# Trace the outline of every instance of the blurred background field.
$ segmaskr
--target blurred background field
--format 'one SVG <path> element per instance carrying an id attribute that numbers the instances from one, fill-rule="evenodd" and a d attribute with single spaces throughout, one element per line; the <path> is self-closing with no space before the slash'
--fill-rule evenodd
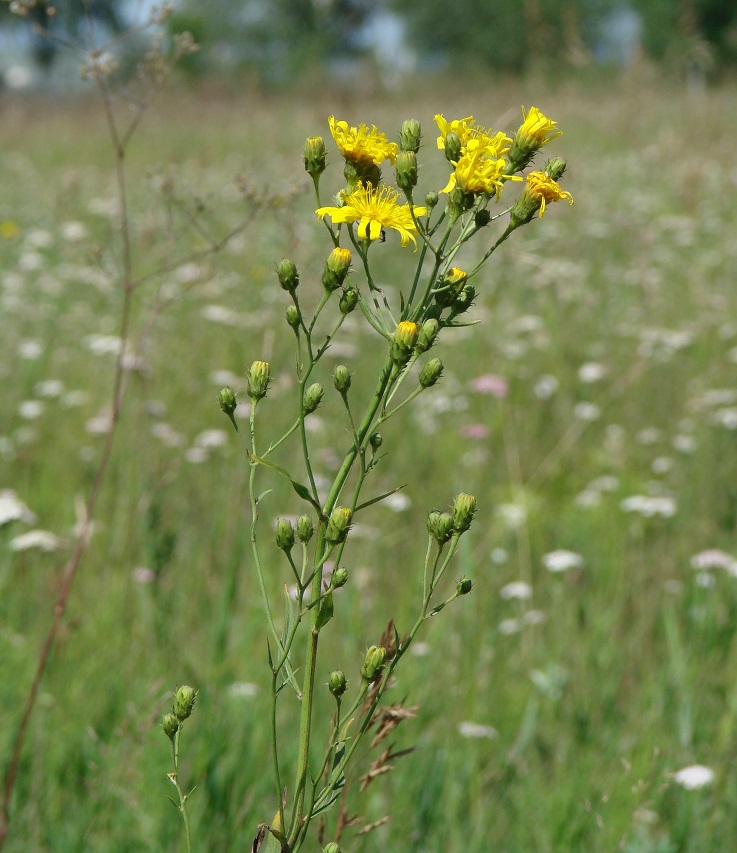
<path id="1" fill-rule="evenodd" d="M 371 487 L 378 493 L 408 483 L 395 499 L 363 513 L 345 556 L 352 578 L 340 594 L 317 669 L 319 681 L 339 667 L 356 676 L 365 647 L 378 641 L 390 615 L 403 631 L 416 611 L 427 512 L 463 490 L 477 495 L 480 510 L 452 576 L 474 578 L 474 593 L 431 621 L 391 694 L 419 708 L 397 733 L 397 748 L 418 748 L 359 797 L 356 770 L 347 810 L 369 823 L 390 814 L 391 822 L 363 836 L 345 836 L 350 851 L 723 851 L 736 849 L 737 633 L 737 295 L 734 288 L 737 90 L 728 79 L 696 91 L 645 62 L 618 73 L 558 74 L 542 68 L 517 77 L 435 75 L 398 88 L 329 86 L 322 76 L 277 95 L 260 84 L 178 80 L 148 114 L 130 148 L 130 208 L 138 297 L 128 369 L 129 393 L 95 527 L 31 724 L 14 800 L 7 851 L 174 851 L 182 848 L 177 814 L 168 804 L 169 747 L 159 723 L 174 684 L 191 683 L 202 691 L 183 741 L 183 779 L 198 787 L 190 800 L 195 850 L 249 850 L 256 826 L 275 812 L 268 739 L 269 684 L 264 617 L 249 553 L 245 449 L 216 404 L 223 383 L 244 391 L 244 368 L 256 358 L 270 361 L 274 382 L 262 409 L 264 431 L 290 422 L 293 351 L 273 262 L 291 256 L 316 303 L 323 260 L 330 250 L 300 158 L 303 139 L 327 131 L 326 116 L 378 124 L 393 139 L 404 117 L 423 122 L 420 188 L 438 190 L 448 169 L 435 148 L 434 114 L 474 117 L 495 129 L 516 129 L 520 104 L 540 106 L 565 132 L 550 148 L 567 156 L 574 207 L 556 206 L 504 245 L 480 278 L 472 328 L 444 335 L 437 352 L 447 367 L 442 381 L 385 431 L 386 456 Z M 61 101 L 39 92 L 0 101 L 0 639 L 0 755 L 5 763 L 107 426 L 119 311 L 117 205 L 112 153 L 99 103 L 87 96 Z M 329 371 L 339 362 L 350 366 L 356 394 L 368 394 L 382 356 L 358 319 L 329 354 L 319 379 L 332 391 Z M 336 393 L 311 418 L 317 467 L 330 476 L 349 440 Z M 396 294 L 414 259 L 391 237 L 375 250 L 382 284 Z M 295 495 L 274 480 L 264 515 L 301 512 Z M 263 546 L 277 598 L 284 578 L 276 547 Z M 322 196 L 341 188 L 337 151 Z M 197 254 L 243 224 L 217 254 Z M 278 461 L 296 461 L 299 448 L 288 445 Z M 287 698 L 281 725 L 292 720 Z"/>

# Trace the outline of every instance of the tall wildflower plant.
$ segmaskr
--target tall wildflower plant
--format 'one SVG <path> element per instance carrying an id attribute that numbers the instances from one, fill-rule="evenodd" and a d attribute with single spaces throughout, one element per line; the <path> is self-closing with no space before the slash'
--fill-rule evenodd
<path id="1" fill-rule="evenodd" d="M 256 359 L 247 371 L 250 412 L 247 434 L 252 554 L 268 623 L 268 662 L 271 672 L 271 722 L 275 817 L 259 827 L 253 851 L 299 851 L 318 822 L 323 844 L 326 824 L 322 817 L 337 801 L 346 781 L 346 771 L 367 732 L 381 720 L 382 700 L 396 670 L 427 619 L 472 590 L 472 580 L 450 581 L 448 569 L 476 513 L 476 498 L 459 493 L 446 511 L 430 510 L 427 519 L 428 543 L 423 565 L 418 565 L 418 602 L 415 620 L 400 632 L 392 623 L 379 644 L 370 645 L 356 674 L 333 670 L 326 685 L 334 700 L 334 712 L 322 758 L 314 763 L 316 672 L 322 637 L 341 602 L 335 591 L 351 581 L 343 562 L 355 519 L 385 496 L 363 499 L 363 490 L 381 461 L 382 427 L 438 382 L 444 369 L 438 353 L 445 338 L 461 325 L 476 296 L 475 278 L 494 253 L 516 230 L 543 215 L 550 203 L 573 198 L 558 185 L 567 165 L 562 158 L 549 159 L 542 170 L 524 172 L 542 147 L 559 135 L 556 123 L 532 106 L 513 137 L 483 128 L 470 117 L 448 121 L 439 114 L 437 146 L 448 162 L 448 183 L 439 191 L 427 192 L 418 205 L 417 191 L 421 125 L 415 120 L 404 121 L 396 144 L 374 126 L 353 127 L 331 116 L 328 127 L 344 161 L 345 188 L 326 205 L 321 197 L 320 184 L 327 162 L 325 141 L 311 136 L 304 145 L 304 166 L 314 184 L 317 211 L 331 246 L 322 271 L 322 295 L 314 310 L 308 311 L 301 298 L 299 270 L 286 258 L 277 265 L 277 278 L 286 295 L 286 319 L 295 339 L 298 416 L 283 436 L 268 435 L 269 418 L 262 419 L 272 377 L 268 362 Z M 328 392 L 313 376 L 329 346 L 338 338 L 347 316 L 356 311 L 383 342 L 384 352 L 370 400 L 357 401 L 351 390 L 351 374 L 344 365 L 334 368 L 333 383 L 349 427 L 340 467 L 326 494 L 318 491 L 306 423 Z M 275 604 L 269 597 L 262 552 L 275 542 L 264 543 L 261 507 L 264 474 L 284 476 L 304 504 L 304 512 L 295 522 L 282 517 L 276 524 L 275 545 L 283 554 L 285 580 L 294 587 L 282 619 L 275 616 Z M 374 254 L 392 251 L 391 231 L 398 233 L 401 250 L 411 246 L 418 256 L 414 275 L 400 288 L 399 302 L 393 305 L 371 275 Z M 296 769 L 288 779 L 277 729 L 277 708 L 286 690 L 296 694 L 300 707 Z M 289 471 L 277 464 L 278 450 L 290 437 L 301 443 L 301 469 Z M 237 430 L 236 398 L 231 388 L 223 388 L 218 402 Z M 467 243 L 477 248 L 477 261 L 467 270 L 456 266 L 456 256 Z M 510 205 L 500 204 L 514 182 L 523 185 Z M 339 852 L 340 824 L 324 851 Z M 391 165 L 394 187 L 384 179 Z M 329 663 L 321 659 L 320 671 L 329 671 Z"/>

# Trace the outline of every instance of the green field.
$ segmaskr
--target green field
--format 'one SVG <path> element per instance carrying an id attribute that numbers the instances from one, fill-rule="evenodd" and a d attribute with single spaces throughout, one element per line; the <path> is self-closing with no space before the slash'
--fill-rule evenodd
<path id="1" fill-rule="evenodd" d="M 428 510 L 447 507 L 459 491 L 477 495 L 479 509 L 449 582 L 471 576 L 475 591 L 428 623 L 389 696 L 418 709 L 390 742 L 415 751 L 358 796 L 367 761 L 353 771 L 346 808 L 363 826 L 391 814 L 390 822 L 362 836 L 347 831 L 342 849 L 352 851 L 715 853 L 737 849 L 737 451 L 737 217 L 735 149 L 737 89 L 721 88 L 696 99 L 654 77 L 603 82 L 483 81 L 457 95 L 449 86 L 394 95 L 282 96 L 170 93 L 154 106 L 133 140 L 128 166 L 136 296 L 127 397 L 90 539 L 30 725 L 12 804 L 7 853 L 94 851 L 178 851 L 185 848 L 179 818 L 168 802 L 169 745 L 159 725 L 177 683 L 199 688 L 199 704 L 183 735 L 182 778 L 189 787 L 194 851 L 245 851 L 276 808 L 269 750 L 266 622 L 250 555 L 246 448 L 217 406 L 216 393 L 227 381 L 244 390 L 244 370 L 255 358 L 270 361 L 274 382 L 259 414 L 274 436 L 293 418 L 293 336 L 283 320 L 287 299 L 273 271 L 283 255 L 298 263 L 307 301 L 319 299 L 321 266 L 330 248 L 300 157 L 305 136 L 327 133 L 327 115 L 378 124 L 393 139 L 404 117 L 423 122 L 420 188 L 441 189 L 448 170 L 435 148 L 435 112 L 514 131 L 522 103 L 541 107 L 565 132 L 549 148 L 570 162 L 564 183 L 576 205 L 556 205 L 506 243 L 481 275 L 473 327 L 444 336 L 437 353 L 445 362 L 445 377 L 387 428 L 372 495 L 407 483 L 403 500 L 366 510 L 345 554 L 351 580 L 336 598 L 336 616 L 323 635 L 317 681 L 339 667 L 355 680 L 366 647 L 378 641 L 390 616 L 405 631 L 417 610 Z M 95 101 L 54 104 L 5 101 L 0 126 L 0 490 L 12 490 L 29 512 L 0 526 L 0 755 L 3 773 L 103 443 L 121 304 L 114 163 L 102 111 Z M 314 419 L 313 460 L 326 477 L 333 473 L 350 438 L 329 374 L 339 361 L 350 366 L 356 395 L 368 394 L 381 363 L 381 349 L 357 319 L 319 369 L 330 394 Z M 295 493 L 265 473 L 263 557 L 277 603 L 287 576 L 268 530 L 272 518 L 303 511 Z M 413 268 L 412 248 L 399 251 L 396 233 L 372 250 L 379 281 L 395 293 Z M 694 764 L 713 770 L 711 782 L 690 791 L 674 774 Z M 286 740 L 297 723 L 297 702 L 285 695 L 278 724 Z M 332 167 L 323 196 L 340 189 L 339 154 L 329 145 Z M 50 532 L 47 552 L 18 538 L 35 528 Z M 216 254 L 197 255 L 241 223 L 244 228 Z M 317 737 L 326 737 L 330 705 L 323 687 Z M 296 442 L 280 451 L 279 464 L 297 463 Z M 474 263 L 473 242 L 461 260 Z"/>

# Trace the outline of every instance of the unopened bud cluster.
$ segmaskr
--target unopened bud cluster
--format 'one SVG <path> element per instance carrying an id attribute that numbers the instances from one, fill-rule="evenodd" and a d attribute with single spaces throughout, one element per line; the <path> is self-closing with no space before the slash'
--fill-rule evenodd
<path id="1" fill-rule="evenodd" d="M 198 692 L 192 687 L 186 685 L 178 688 L 175 694 L 172 711 L 164 716 L 162 722 L 162 728 L 169 739 L 173 740 L 177 734 L 182 724 L 192 713 Z"/>
<path id="2" fill-rule="evenodd" d="M 450 540 L 454 534 L 461 535 L 470 528 L 476 509 L 476 497 L 462 492 L 457 496 L 451 513 L 434 510 L 428 514 L 427 523 L 427 529 L 431 536 L 441 546 Z"/>

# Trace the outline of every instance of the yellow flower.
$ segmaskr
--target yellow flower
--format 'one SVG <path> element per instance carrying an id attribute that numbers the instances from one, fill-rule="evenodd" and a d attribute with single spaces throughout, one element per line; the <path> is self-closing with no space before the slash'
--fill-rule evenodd
<path id="1" fill-rule="evenodd" d="M 547 202 L 557 202 L 561 200 L 568 200 L 570 205 L 574 204 L 571 192 L 564 191 L 560 188 L 559 184 L 542 171 L 535 171 L 528 174 L 527 177 L 525 192 L 531 199 L 539 203 L 539 216 L 543 216 Z"/>
<path id="2" fill-rule="evenodd" d="M 557 130 L 556 122 L 548 118 L 537 108 L 532 106 L 526 114 L 523 105 L 522 110 L 524 120 L 517 133 L 516 142 L 521 147 L 533 148 L 536 150 L 561 135 L 563 131 Z"/>
<path id="3" fill-rule="evenodd" d="M 334 116 L 329 116 L 328 122 L 331 133 L 341 153 L 346 160 L 355 164 L 365 166 L 371 164 L 379 165 L 385 160 L 389 160 L 391 164 L 395 163 L 398 151 L 398 145 L 388 141 L 386 135 L 373 126 L 369 127 L 363 123 L 356 127 L 351 127 L 344 121 L 336 121 Z"/>
<path id="4" fill-rule="evenodd" d="M 509 159 L 515 171 L 519 171 L 529 164 L 535 154 L 542 146 L 561 135 L 562 131 L 557 130 L 556 122 L 548 118 L 536 107 L 531 107 L 528 113 L 522 106 L 523 122 L 518 131 L 509 153 Z"/>
<path id="5" fill-rule="evenodd" d="M 472 116 L 448 122 L 441 114 L 436 114 L 435 119 L 441 134 L 436 141 L 439 149 L 445 149 L 445 139 L 450 132 L 455 133 L 460 140 L 462 149 L 464 153 L 470 142 L 475 139 L 481 147 L 487 150 L 489 157 L 501 157 L 508 151 L 512 141 L 502 131 L 492 135 L 491 131 L 475 123 Z"/>
<path id="6" fill-rule="evenodd" d="M 384 228 L 394 229 L 399 233 L 402 246 L 406 246 L 410 240 L 417 245 L 414 233 L 416 229 L 408 204 L 397 204 L 398 192 L 388 187 L 377 187 L 369 186 L 361 186 L 349 195 L 341 194 L 346 204 L 341 207 L 320 207 L 316 212 L 321 219 L 327 214 L 335 224 L 359 221 L 358 234 L 359 239 L 372 241 L 379 238 Z M 413 206 L 415 216 L 425 215 L 427 211 L 426 207 Z"/>
<path id="7" fill-rule="evenodd" d="M 471 139 L 465 149 L 465 153 L 461 156 L 446 186 L 441 192 L 450 193 L 455 187 L 459 187 L 463 192 L 476 195 L 482 193 L 492 196 L 499 196 L 503 187 L 503 181 L 511 178 L 505 174 L 507 163 L 505 159 L 488 154 L 488 149 L 483 147 L 481 141 L 477 139 Z"/>
<path id="8" fill-rule="evenodd" d="M 20 232 L 20 228 L 16 222 L 12 220 L 4 220 L 0 222 L 0 237 L 4 239 L 14 239 Z"/>

